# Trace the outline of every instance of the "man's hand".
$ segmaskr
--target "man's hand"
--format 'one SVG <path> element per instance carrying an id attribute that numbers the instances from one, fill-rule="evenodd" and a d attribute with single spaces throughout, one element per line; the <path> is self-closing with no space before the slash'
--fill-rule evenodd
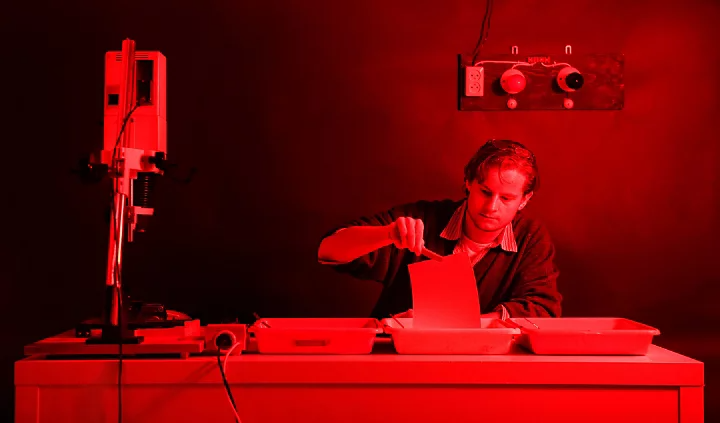
<path id="1" fill-rule="evenodd" d="M 389 232 L 389 236 L 393 243 L 398 248 L 405 248 L 413 252 L 417 255 L 421 255 L 423 248 L 425 244 L 423 236 L 424 228 L 423 220 L 406 217 L 399 217 L 397 220 L 388 226 Z"/>

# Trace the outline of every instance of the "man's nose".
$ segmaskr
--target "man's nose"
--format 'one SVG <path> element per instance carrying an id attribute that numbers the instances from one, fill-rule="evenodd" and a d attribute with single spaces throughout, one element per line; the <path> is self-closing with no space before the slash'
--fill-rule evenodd
<path id="1" fill-rule="evenodd" d="M 487 208 L 489 212 L 490 211 L 494 212 L 498 210 L 499 204 L 499 198 L 497 197 L 493 197 L 491 198 L 490 198 L 487 204 Z"/>

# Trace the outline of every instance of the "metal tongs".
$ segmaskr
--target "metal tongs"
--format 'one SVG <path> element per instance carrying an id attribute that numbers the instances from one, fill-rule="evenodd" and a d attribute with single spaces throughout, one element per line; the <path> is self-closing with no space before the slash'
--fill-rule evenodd
<path id="1" fill-rule="evenodd" d="M 440 262 L 442 262 L 444 257 L 424 247 L 422 249 L 422 255 L 423 255 L 431 259 Z"/>
<path id="2" fill-rule="evenodd" d="M 512 326 L 518 329 L 523 329 L 524 327 L 520 325 L 509 319 L 503 321 L 506 322 L 510 324 Z M 523 318 L 537 329 L 539 330 L 540 329 L 538 325 L 533 322 L 526 317 L 523 317 Z"/>
<path id="3" fill-rule="evenodd" d="M 536 324 L 528 319 L 527 317 L 522 317 L 531 324 L 537 329 L 540 329 L 537 324 Z"/>
<path id="4" fill-rule="evenodd" d="M 254 311 L 253 315 L 257 320 L 256 324 L 259 326 L 263 325 L 268 328 L 272 328 L 271 327 L 267 321 L 263 319 L 261 319 L 259 315 L 255 312 Z"/>
<path id="5" fill-rule="evenodd" d="M 403 324 L 395 317 L 397 315 L 391 314 L 390 313 L 390 318 L 396 322 L 400 327 L 404 329 L 405 328 Z"/>

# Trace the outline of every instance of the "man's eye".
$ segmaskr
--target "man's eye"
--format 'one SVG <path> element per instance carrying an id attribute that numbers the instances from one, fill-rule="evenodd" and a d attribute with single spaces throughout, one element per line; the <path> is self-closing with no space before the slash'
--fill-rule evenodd
<path id="1" fill-rule="evenodd" d="M 482 190 L 482 193 L 486 195 L 491 195 L 491 194 L 490 192 L 486 190 Z"/>
<path id="2" fill-rule="evenodd" d="M 511 199 L 507 197 L 502 196 L 504 197 L 501 197 L 503 201 L 508 201 Z"/>

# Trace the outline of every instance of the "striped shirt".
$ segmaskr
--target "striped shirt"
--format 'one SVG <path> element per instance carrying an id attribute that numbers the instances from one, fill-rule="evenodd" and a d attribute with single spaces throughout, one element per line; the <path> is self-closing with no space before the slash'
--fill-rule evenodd
<path id="1" fill-rule="evenodd" d="M 464 201 L 456 210 L 445 228 L 440 235 L 443 238 L 450 240 L 461 240 L 464 236 L 462 228 L 465 213 L 467 209 L 467 201 Z M 508 223 L 493 243 L 487 244 L 477 244 L 480 245 L 489 245 L 488 249 L 499 246 L 504 250 L 510 252 L 517 252 L 518 248 L 512 228 L 512 224 Z M 484 255 L 487 251 L 483 252 Z M 455 252 L 457 252 L 457 246 Z"/>
<path id="2" fill-rule="evenodd" d="M 463 201 L 461 205 L 456 209 L 447 225 L 439 236 L 449 240 L 458 241 L 454 249 L 453 254 L 462 252 L 467 253 L 473 267 L 487 254 L 490 249 L 498 246 L 508 252 L 517 252 L 518 248 L 512 227 L 512 223 L 507 224 L 494 241 L 484 244 L 474 242 L 463 233 L 463 226 L 464 216 L 467 209 L 467 201 Z M 504 306 L 500 305 L 494 310 L 501 313 L 501 319 L 505 320 L 510 317 L 508 311 Z"/>

